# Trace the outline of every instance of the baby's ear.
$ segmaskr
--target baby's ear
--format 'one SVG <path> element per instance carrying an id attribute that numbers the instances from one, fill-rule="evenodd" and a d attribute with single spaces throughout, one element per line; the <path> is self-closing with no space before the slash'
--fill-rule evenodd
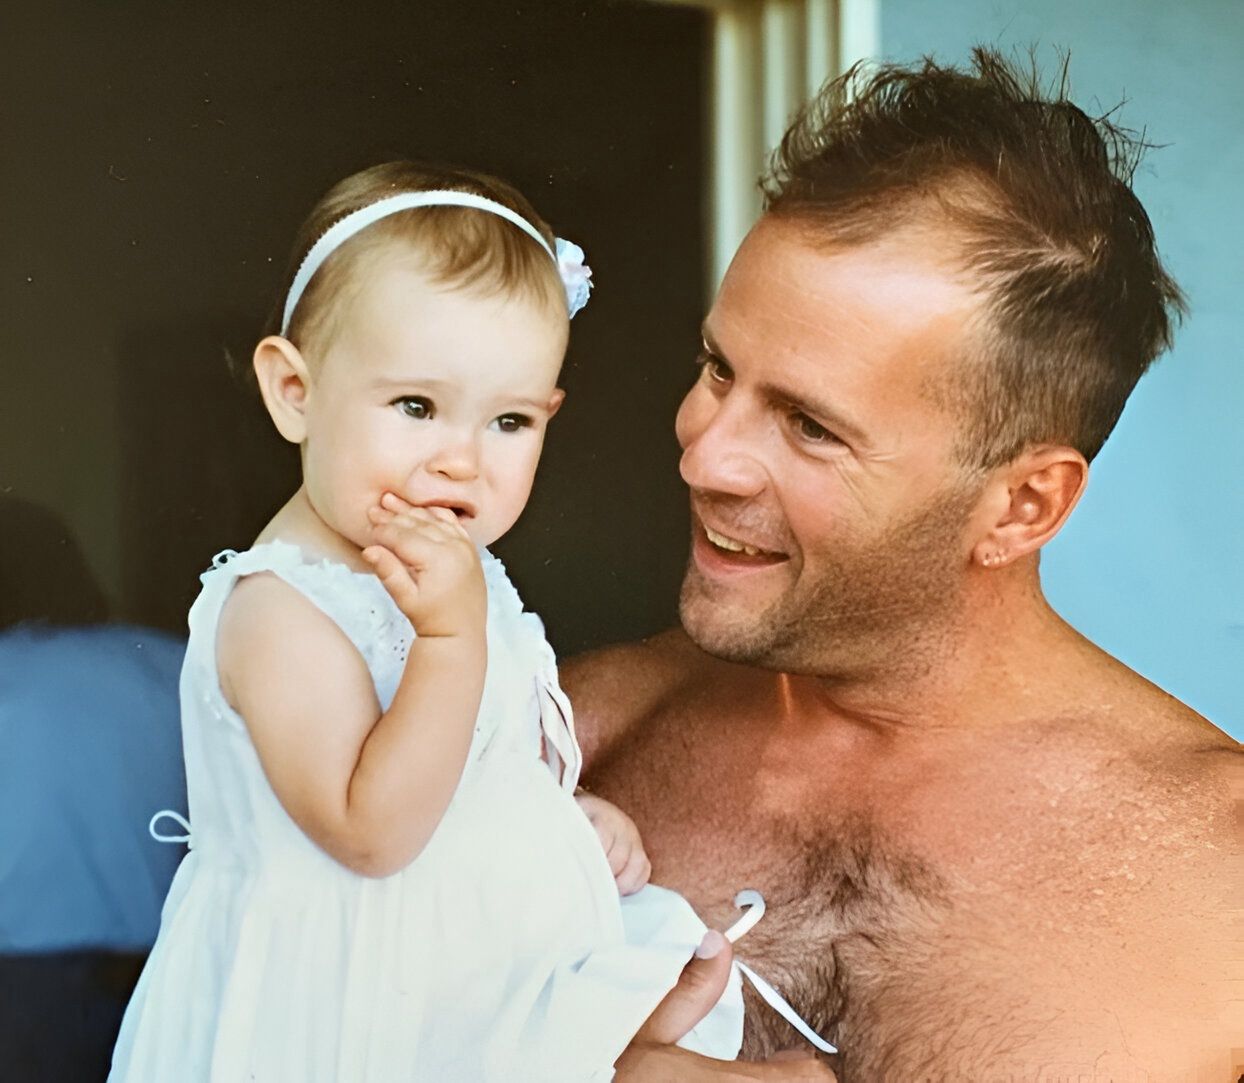
<path id="1" fill-rule="evenodd" d="M 558 388 L 554 390 L 548 404 L 548 413 L 550 420 L 559 411 L 565 399 L 565 390 Z"/>
<path id="2" fill-rule="evenodd" d="M 285 439 L 295 444 L 301 444 L 306 438 L 305 411 L 311 388 L 311 379 L 305 360 L 298 349 L 288 339 L 271 334 L 259 342 L 254 352 L 253 363 L 260 391 L 267 409 L 277 429 Z"/>

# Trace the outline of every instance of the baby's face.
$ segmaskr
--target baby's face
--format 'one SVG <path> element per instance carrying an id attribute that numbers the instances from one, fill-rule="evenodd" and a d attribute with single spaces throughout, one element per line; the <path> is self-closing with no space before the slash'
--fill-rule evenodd
<path id="1" fill-rule="evenodd" d="M 396 256 L 375 263 L 360 291 L 345 304 L 335 336 L 313 369 L 303 456 L 304 483 L 313 508 L 330 528 L 360 548 L 371 543 L 368 512 L 387 490 L 418 506 L 438 505 L 452 508 L 475 543 L 487 546 L 510 529 L 527 503 L 548 422 L 562 400 L 556 384 L 569 333 L 565 316 L 527 298 L 481 295 L 432 283 L 409 261 Z"/>

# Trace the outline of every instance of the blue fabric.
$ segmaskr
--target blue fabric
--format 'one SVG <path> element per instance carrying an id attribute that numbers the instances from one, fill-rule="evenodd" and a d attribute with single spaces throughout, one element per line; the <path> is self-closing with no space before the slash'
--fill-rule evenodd
<path id="1" fill-rule="evenodd" d="M 177 685 L 186 642 L 155 630 L 119 625 L 72 628 L 20 625 L 0 633 L 0 953 L 40 952 L 90 948 L 145 950 L 155 941 L 161 905 L 184 847 L 154 842 L 146 830 L 151 815 L 162 807 L 186 811 Z"/>

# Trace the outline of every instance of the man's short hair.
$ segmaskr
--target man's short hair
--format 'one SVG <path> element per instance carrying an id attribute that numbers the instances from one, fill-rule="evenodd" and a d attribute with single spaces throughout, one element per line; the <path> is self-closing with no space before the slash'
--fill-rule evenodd
<path id="1" fill-rule="evenodd" d="M 987 469 L 1009 461 L 1027 446 L 1052 442 L 1074 447 L 1091 461 L 1112 430 L 1134 385 L 1156 357 L 1171 345 L 1172 323 L 1185 309 L 1180 291 L 1159 260 L 1149 218 L 1130 187 L 1144 142 L 1105 118 L 1091 118 L 1067 99 L 1066 62 L 1055 88 L 1045 92 L 1034 64 L 1022 70 L 991 49 L 976 48 L 970 72 L 925 60 L 913 67 L 856 68 L 830 83 L 804 108 L 782 140 L 762 185 L 768 214 L 808 225 L 810 235 L 837 244 L 866 244 L 909 226 L 940 226 L 952 257 L 985 297 L 981 323 L 961 367 L 933 391 L 962 416 L 960 458 L 969 466 Z"/>

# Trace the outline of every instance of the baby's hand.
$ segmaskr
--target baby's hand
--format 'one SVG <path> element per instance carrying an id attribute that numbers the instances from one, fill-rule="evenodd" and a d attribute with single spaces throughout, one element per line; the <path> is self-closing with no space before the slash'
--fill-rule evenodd
<path id="1" fill-rule="evenodd" d="M 418 508 L 390 493 L 384 493 L 380 505 L 368 510 L 376 543 L 361 552 L 420 637 L 430 637 L 478 634 L 485 625 L 487 605 L 486 588 L 476 547 L 451 510 L 438 507 Z"/>
<path id="2" fill-rule="evenodd" d="M 635 824 L 627 815 L 614 805 L 596 796 L 583 793 L 576 795 L 576 800 L 596 831 L 600 840 L 621 895 L 630 895 L 640 890 L 649 880 L 651 866 Z"/>

